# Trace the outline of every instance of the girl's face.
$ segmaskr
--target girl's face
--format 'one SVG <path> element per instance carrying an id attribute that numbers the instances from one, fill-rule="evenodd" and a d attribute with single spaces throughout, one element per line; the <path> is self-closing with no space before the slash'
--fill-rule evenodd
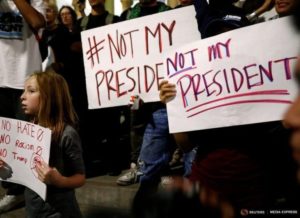
<path id="1" fill-rule="evenodd" d="M 63 8 L 61 11 L 59 17 L 60 15 L 63 24 L 67 26 L 69 26 L 73 24 L 72 17 L 70 10 L 67 8 Z"/>
<path id="2" fill-rule="evenodd" d="M 23 94 L 21 95 L 21 99 L 22 109 L 23 109 L 25 114 L 35 116 L 38 114 L 40 101 L 40 94 L 36 79 L 35 77 L 31 77 L 25 81 L 25 88 Z"/>

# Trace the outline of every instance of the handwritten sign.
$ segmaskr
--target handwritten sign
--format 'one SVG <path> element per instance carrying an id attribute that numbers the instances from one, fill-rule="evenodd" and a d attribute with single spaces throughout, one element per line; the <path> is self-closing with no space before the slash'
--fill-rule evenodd
<path id="1" fill-rule="evenodd" d="M 51 132 L 50 130 L 31 123 L 18 120 L 0 117 L 0 157 L 5 163 L 4 167 L 0 169 L 0 179 L 6 181 L 21 184 L 31 189 L 41 196 L 45 201 L 46 193 L 46 185 L 37 178 L 37 174 L 35 170 L 35 165 L 43 159 L 47 164 L 49 161 L 49 155 L 51 136 Z"/>
<path id="2" fill-rule="evenodd" d="M 168 52 L 164 61 L 166 76 L 170 82 L 177 85 L 177 93 L 176 98 L 167 104 L 170 132 L 180 132 L 213 128 L 271 121 L 279 120 L 293 100 L 297 92 L 292 73 L 299 50 L 299 37 L 290 23 L 290 18 L 283 18 L 224 33 L 220 35 L 195 42 Z"/>
<path id="3" fill-rule="evenodd" d="M 127 105 L 131 95 L 139 95 L 146 102 L 159 101 L 158 88 L 159 83 L 164 77 L 164 68 L 162 61 L 164 52 L 174 47 L 197 40 L 200 38 L 195 17 L 195 11 L 193 6 L 183 8 L 160 13 L 93 29 L 81 32 L 86 79 L 89 107 L 91 109 Z"/>

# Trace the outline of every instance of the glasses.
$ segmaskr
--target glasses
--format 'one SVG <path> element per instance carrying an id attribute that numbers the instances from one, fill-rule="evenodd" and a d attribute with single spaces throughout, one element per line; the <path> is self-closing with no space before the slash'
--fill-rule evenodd
<path id="1" fill-rule="evenodd" d="M 69 12 L 65 12 L 60 14 L 61 17 L 66 16 L 68 16 L 72 14 Z"/>
<path id="2" fill-rule="evenodd" d="M 47 13 L 51 13 L 55 11 L 54 10 L 50 8 L 47 8 L 46 11 Z"/>

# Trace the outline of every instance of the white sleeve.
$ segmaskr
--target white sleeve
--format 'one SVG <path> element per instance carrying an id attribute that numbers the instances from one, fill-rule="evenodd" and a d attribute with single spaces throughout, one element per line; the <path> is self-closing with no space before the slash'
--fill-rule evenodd
<path id="1" fill-rule="evenodd" d="M 45 1 L 43 0 L 31 0 L 30 2 L 32 7 L 33 7 L 45 17 L 45 13 L 46 9 Z"/>

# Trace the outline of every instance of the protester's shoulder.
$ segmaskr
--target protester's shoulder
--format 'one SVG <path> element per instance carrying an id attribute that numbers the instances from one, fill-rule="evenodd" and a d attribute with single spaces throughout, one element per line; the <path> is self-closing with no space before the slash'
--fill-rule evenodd
<path id="1" fill-rule="evenodd" d="M 74 140 L 80 139 L 79 138 L 79 136 L 77 130 L 72 126 L 68 124 L 67 124 L 64 129 L 62 136 L 62 138 L 68 139 L 67 138 Z"/>
<path id="2" fill-rule="evenodd" d="M 84 19 L 88 19 L 87 16 L 83 16 L 85 17 L 82 17 L 77 20 L 76 27 L 78 29 L 81 31 L 82 29 L 81 25 Z"/>
<path id="3" fill-rule="evenodd" d="M 77 20 L 77 24 L 80 24 L 82 21 L 86 16 L 85 16 L 83 17 L 82 17 Z"/>
<path id="4" fill-rule="evenodd" d="M 245 13 L 241 10 L 235 7 L 229 7 L 227 8 L 218 9 L 214 8 L 210 8 L 210 10 L 207 14 L 205 18 L 206 19 L 202 18 L 202 20 L 200 24 L 200 30 L 203 38 L 204 38 L 218 34 L 214 32 L 216 32 L 220 26 L 229 26 L 235 29 L 251 25 L 249 21 L 246 17 Z"/>
<path id="5" fill-rule="evenodd" d="M 158 2 L 159 10 L 160 11 L 165 11 L 173 9 L 172 8 L 164 3 L 162 2 Z"/>
<path id="6" fill-rule="evenodd" d="M 125 21 L 129 19 L 128 18 L 133 8 L 129 8 L 125 10 L 121 13 L 120 18 L 121 21 Z"/>
<path id="7" fill-rule="evenodd" d="M 113 23 L 116 23 L 122 21 L 121 17 L 116 15 L 112 15 L 113 17 Z"/>

